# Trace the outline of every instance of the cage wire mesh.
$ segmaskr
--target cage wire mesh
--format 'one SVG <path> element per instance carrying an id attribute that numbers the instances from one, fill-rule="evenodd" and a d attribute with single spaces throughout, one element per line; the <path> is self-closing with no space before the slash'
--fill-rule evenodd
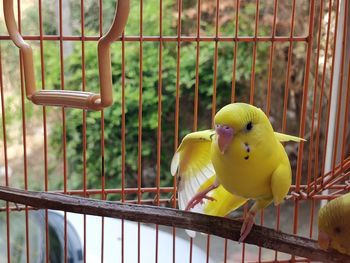
<path id="1" fill-rule="evenodd" d="M 114 104 L 102 111 L 91 111 L 35 106 L 25 98 L 23 68 L 23 62 L 6 29 L 3 14 L 0 27 L 1 139 L 1 185 L 29 190 L 53 191 L 71 195 L 107 200 L 172 207 L 176 208 L 176 183 L 169 170 L 172 154 L 185 134 L 192 131 L 211 128 L 213 117 L 218 109 L 233 101 L 247 102 L 261 107 L 269 117 L 275 130 L 303 137 L 308 141 L 299 145 L 285 144 L 293 169 L 293 183 L 286 201 L 277 208 L 271 205 L 259 214 L 256 223 L 285 232 L 316 239 L 318 209 L 326 201 L 349 191 L 350 160 L 349 31 L 349 2 L 344 0 L 291 0 L 287 1 L 231 0 L 210 1 L 206 0 L 141 0 L 131 2 L 130 14 L 124 33 L 111 47 Z M 258 247 L 225 240 L 214 236 L 201 236 L 191 239 L 180 229 L 46 210 L 35 211 L 27 207 L 1 201 L 0 226 L 0 262 L 266 262 L 281 261 L 309 262 L 309 260 Z M 108 30 L 114 15 L 116 1 L 18 0 L 15 4 L 15 13 L 20 32 L 33 49 L 37 88 L 43 89 L 66 89 L 98 92 L 99 82 L 97 55 L 97 41 Z M 232 216 L 241 216 L 247 206 L 234 212 Z"/>

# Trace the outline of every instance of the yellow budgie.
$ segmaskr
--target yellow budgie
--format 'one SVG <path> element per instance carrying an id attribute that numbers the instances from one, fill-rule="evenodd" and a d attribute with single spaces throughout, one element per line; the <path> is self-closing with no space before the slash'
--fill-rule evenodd
<path id="1" fill-rule="evenodd" d="M 298 142 L 304 139 L 274 132 L 269 120 L 262 110 L 251 105 L 243 103 L 232 103 L 222 108 L 215 116 L 215 130 L 207 130 L 188 134 L 183 140 L 173 157 L 171 165 L 171 175 L 177 174 L 179 208 L 217 216 L 224 216 L 241 206 L 250 198 L 256 201 L 250 209 L 244 220 L 241 230 L 240 242 L 244 240 L 252 228 L 257 211 L 267 206 L 273 201 L 276 205 L 280 204 L 288 192 L 291 184 L 291 169 L 289 160 L 281 141 L 293 141 Z"/>
<path id="2" fill-rule="evenodd" d="M 324 249 L 333 248 L 340 252 L 345 254 L 350 255 L 350 192 L 331 201 L 326 205 L 320 209 L 319 213 L 318 222 L 318 239 L 320 247 Z"/>

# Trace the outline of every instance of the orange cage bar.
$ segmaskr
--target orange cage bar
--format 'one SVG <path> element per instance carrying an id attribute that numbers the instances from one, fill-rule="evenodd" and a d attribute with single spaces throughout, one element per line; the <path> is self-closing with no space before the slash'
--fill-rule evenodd
<path id="1" fill-rule="evenodd" d="M 17 1 L 13 4 L 18 33 L 31 49 L 34 93 L 36 87 L 42 88 L 37 94 L 71 95 L 66 88 L 74 84 L 77 103 L 68 103 L 62 98 L 59 103 L 45 102 L 34 105 L 30 104 L 32 93 L 28 97 L 28 62 L 23 51 L 18 52 L 5 26 L 5 15 L 1 17 L 4 25 L 0 30 L 0 84 L 2 132 L 0 142 L 0 178 L 4 186 L 128 203 L 177 208 L 177 181 L 168 172 L 172 155 L 186 133 L 212 127 L 215 114 L 226 103 L 241 101 L 259 106 L 268 115 L 275 130 L 297 135 L 308 140 L 296 146 L 285 144 L 292 164 L 293 182 L 285 204 L 276 207 L 270 206 L 259 214 L 256 224 L 288 233 L 316 239 L 318 209 L 327 201 L 349 192 L 350 160 L 350 50 L 349 3 L 345 0 L 278 1 L 242 0 L 195 0 L 191 1 L 173 0 L 131 1 L 129 19 L 127 13 L 119 13 L 125 19 L 118 22 L 118 9 L 121 1 L 51 1 L 47 0 Z M 312 262 L 308 259 L 212 236 L 187 237 L 182 229 L 157 225 L 131 224 L 128 220 L 113 221 L 109 218 L 84 215 L 79 218 L 67 212 L 60 214 L 45 208 L 42 215 L 29 206 L 1 201 L 0 209 L 1 235 L 0 261 L 15 262 L 19 258 L 24 262 L 36 262 L 36 249 L 46 262 L 52 261 L 52 219 L 61 216 L 62 247 L 60 259 L 65 262 L 108 262 L 112 259 L 124 262 Z M 107 52 L 97 58 L 98 46 L 113 22 L 114 35 L 108 35 Z M 97 101 L 103 106 L 91 106 L 84 96 L 114 97 L 114 103 Z M 81 248 L 78 256 L 71 256 L 74 233 L 80 234 Z M 34 236 L 42 230 L 43 236 L 42 251 L 36 247 Z M 22 248 L 15 250 L 18 234 L 23 239 Z M 104 92 L 102 81 L 108 86 L 111 80 L 111 90 Z M 246 205 L 236 213 L 240 216 L 248 211 Z M 44 228 L 37 229 L 34 222 L 39 219 Z M 15 230 L 17 222 L 24 228 Z M 1 8 L 9 8 L 5 0 Z"/>

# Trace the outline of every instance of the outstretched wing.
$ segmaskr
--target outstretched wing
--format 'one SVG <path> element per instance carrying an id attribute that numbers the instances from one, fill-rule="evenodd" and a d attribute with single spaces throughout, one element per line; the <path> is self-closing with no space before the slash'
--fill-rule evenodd
<path id="1" fill-rule="evenodd" d="M 293 141 L 295 142 L 306 141 L 305 139 L 298 137 L 285 134 L 276 132 L 273 133 L 275 133 L 275 137 L 276 137 L 278 141 L 282 142 Z"/>
<path id="2" fill-rule="evenodd" d="M 215 171 L 211 162 L 210 150 L 213 136 L 215 136 L 215 132 L 211 130 L 206 130 L 204 131 L 194 132 L 185 136 L 173 157 L 171 164 L 171 174 L 177 176 L 178 190 L 178 200 L 179 208 L 184 210 L 188 202 L 197 192 L 200 187 L 212 177 L 215 175 Z M 201 210 L 199 204 L 194 211 Z"/>
<path id="3" fill-rule="evenodd" d="M 185 136 L 173 157 L 171 164 L 171 172 L 173 176 L 177 174 L 178 190 L 178 201 L 179 209 L 184 210 L 186 207 L 189 201 L 197 192 L 205 189 L 215 182 L 215 171 L 211 162 L 210 148 L 215 132 L 211 130 L 202 131 L 191 133 Z M 216 199 L 216 201 L 211 201 L 205 200 L 202 204 L 198 204 L 191 210 L 193 211 L 218 216 L 225 216 L 245 203 L 246 199 L 239 197 L 233 195 L 224 189 L 222 185 L 208 193 L 208 195 Z M 196 235 L 195 231 L 185 230 L 192 238 Z"/>

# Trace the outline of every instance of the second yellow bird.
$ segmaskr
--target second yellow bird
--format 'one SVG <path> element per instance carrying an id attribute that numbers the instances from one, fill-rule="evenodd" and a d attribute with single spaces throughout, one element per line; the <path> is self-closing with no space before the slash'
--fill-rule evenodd
<path id="1" fill-rule="evenodd" d="M 342 253 L 346 254 L 350 256 L 350 201 L 350 193 L 348 193 L 334 199 L 321 208 L 319 212 L 318 223 L 318 238 L 319 244 L 321 248 L 326 250 L 330 248 L 333 248 Z"/>
<path id="2" fill-rule="evenodd" d="M 179 208 L 217 216 L 224 216 L 241 206 L 249 199 L 256 200 L 244 220 L 241 230 L 241 236 L 239 241 L 243 241 L 249 233 L 254 223 L 254 219 L 258 210 L 267 207 L 272 201 L 276 205 L 280 204 L 288 193 L 291 183 L 291 169 L 288 157 L 281 142 L 288 141 L 298 142 L 304 139 L 274 132 L 269 120 L 262 110 L 251 105 L 243 103 L 232 103 L 222 108 L 216 115 L 214 121 L 216 130 L 207 130 L 188 134 L 183 140 L 173 157 L 171 165 L 171 175 L 177 174 Z"/>

